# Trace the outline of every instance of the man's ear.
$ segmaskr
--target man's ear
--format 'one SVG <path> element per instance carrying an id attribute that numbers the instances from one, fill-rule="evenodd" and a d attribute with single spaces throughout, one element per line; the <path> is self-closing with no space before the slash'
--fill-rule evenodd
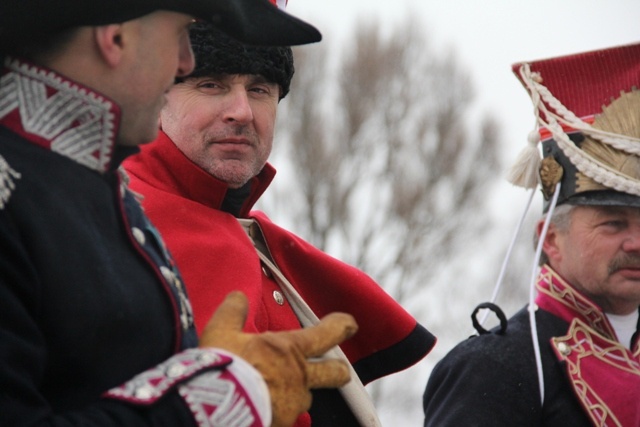
<path id="1" fill-rule="evenodd" d="M 110 67 L 114 67 L 118 65 L 122 59 L 123 55 L 123 26 L 120 24 L 111 24 L 109 25 L 99 26 L 94 28 L 94 38 L 99 51 L 102 58 Z"/>
<path id="2" fill-rule="evenodd" d="M 560 254 L 559 247 L 559 231 L 555 224 L 550 223 L 546 234 L 543 241 L 542 248 L 544 252 L 550 260 L 555 259 Z M 540 238 L 544 225 L 544 221 L 542 220 L 537 223 L 536 230 L 539 238 Z"/>

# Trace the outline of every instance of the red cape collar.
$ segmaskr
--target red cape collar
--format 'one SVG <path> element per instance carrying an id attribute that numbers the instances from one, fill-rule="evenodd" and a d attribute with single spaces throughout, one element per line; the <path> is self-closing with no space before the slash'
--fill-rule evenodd
<path id="1" fill-rule="evenodd" d="M 109 169 L 112 158 L 120 120 L 120 109 L 114 102 L 88 88 L 67 79 L 51 70 L 40 67 L 22 60 L 6 57 L 0 73 L 0 124 L 8 128 L 35 144 L 69 158 L 94 170 L 104 172 Z"/>
<path id="2" fill-rule="evenodd" d="M 227 184 L 208 174 L 184 155 L 164 132 L 160 131 L 158 137 L 153 143 L 142 146 L 139 154 L 131 157 L 125 161 L 125 167 L 129 173 L 157 188 L 171 193 L 178 194 L 209 207 L 216 209 L 220 209 L 229 188 Z M 268 187 L 274 178 L 276 171 L 271 165 L 267 164 L 259 174 L 251 180 L 251 187 L 250 194 L 240 210 L 240 217 L 247 217 L 253 206 Z"/>

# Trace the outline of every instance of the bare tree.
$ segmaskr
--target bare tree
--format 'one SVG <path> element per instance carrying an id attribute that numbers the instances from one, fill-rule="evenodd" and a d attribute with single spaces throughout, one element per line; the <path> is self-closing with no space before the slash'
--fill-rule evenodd
<path id="1" fill-rule="evenodd" d="M 409 19 L 385 39 L 375 22 L 358 24 L 351 44 L 343 50 L 341 59 L 333 71 L 329 53 L 323 44 L 295 50 L 296 72 L 291 93 L 283 103 L 276 145 L 279 153 L 287 155 L 286 165 L 291 167 L 286 185 L 282 185 L 269 201 L 270 210 L 286 214 L 298 232 L 317 246 L 362 269 L 374 277 L 398 300 L 403 301 L 427 285 L 434 271 L 486 228 L 483 201 L 497 176 L 499 139 L 497 123 L 487 117 L 476 129 L 469 131 L 469 109 L 474 96 L 470 81 L 452 54 L 441 57 L 430 51 L 421 28 Z"/>
<path id="2" fill-rule="evenodd" d="M 263 204 L 271 216 L 288 223 L 293 230 L 320 248 L 368 273 L 405 307 L 421 295 L 451 265 L 469 255 L 491 224 L 484 199 L 499 176 L 499 129 L 495 121 L 487 117 L 474 124 L 470 118 L 473 90 L 470 78 L 458 63 L 453 53 L 441 55 L 429 48 L 425 31 L 409 17 L 387 36 L 383 35 L 377 22 L 359 23 L 349 44 L 332 51 L 326 43 L 295 49 L 296 71 L 291 92 L 281 107 L 273 161 L 281 174 Z M 386 392 L 375 387 L 370 390 L 377 400 Z"/>

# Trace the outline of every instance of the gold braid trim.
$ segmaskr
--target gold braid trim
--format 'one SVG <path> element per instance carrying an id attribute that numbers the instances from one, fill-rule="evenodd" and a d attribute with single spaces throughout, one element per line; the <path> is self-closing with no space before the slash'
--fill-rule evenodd
<path id="1" fill-rule="evenodd" d="M 568 373 L 577 396 L 586 408 L 589 415 L 596 426 L 618 426 L 623 427 L 621 423 L 606 403 L 588 383 L 584 378 L 582 371 L 582 362 L 588 358 L 594 358 L 604 364 L 636 376 L 640 377 L 640 364 L 630 356 L 631 354 L 623 345 L 616 341 L 599 334 L 579 319 L 574 319 L 566 336 L 552 338 L 552 343 L 557 354 L 566 364 Z M 596 344 L 594 337 L 605 346 Z"/>
<path id="2" fill-rule="evenodd" d="M 594 304 L 576 291 L 547 265 L 543 270 L 536 285 L 537 290 L 576 312 L 584 319 L 588 322 L 589 326 L 608 339 L 615 339 L 616 335 L 603 312 Z M 542 282 L 548 286 L 542 286 Z"/>

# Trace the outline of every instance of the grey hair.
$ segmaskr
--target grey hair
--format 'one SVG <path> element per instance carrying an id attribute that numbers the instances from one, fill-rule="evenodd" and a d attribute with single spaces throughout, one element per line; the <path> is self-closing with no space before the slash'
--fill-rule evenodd
<path id="1" fill-rule="evenodd" d="M 560 231 L 567 231 L 570 225 L 572 214 L 576 206 L 569 204 L 563 204 L 556 207 L 552 213 L 550 224 L 552 224 Z M 547 264 L 549 260 L 543 249 L 540 256 L 539 265 Z M 533 237 L 534 247 L 534 251 L 537 246 L 539 241 L 539 237 L 536 229 L 534 229 Z M 546 219 L 544 215 L 541 219 L 542 220 Z"/>

